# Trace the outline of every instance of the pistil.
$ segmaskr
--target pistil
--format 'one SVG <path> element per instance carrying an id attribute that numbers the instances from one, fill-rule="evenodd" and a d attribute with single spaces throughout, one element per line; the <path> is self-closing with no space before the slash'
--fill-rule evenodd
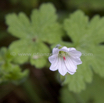
<path id="1" fill-rule="evenodd" d="M 63 56 L 63 59 L 66 60 L 65 56 Z"/>

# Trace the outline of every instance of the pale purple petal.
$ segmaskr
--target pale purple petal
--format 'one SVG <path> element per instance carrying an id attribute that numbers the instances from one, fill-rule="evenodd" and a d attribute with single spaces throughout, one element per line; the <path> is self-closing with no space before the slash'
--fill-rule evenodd
<path id="1" fill-rule="evenodd" d="M 59 53 L 59 49 L 57 48 L 53 48 L 52 53 L 55 54 Z"/>
<path id="2" fill-rule="evenodd" d="M 51 64 L 50 69 L 51 71 L 55 71 L 58 70 L 60 74 L 64 76 L 67 72 L 72 75 L 76 72 L 77 66 L 77 65 L 82 64 L 82 62 L 80 58 L 80 57 L 82 54 L 82 53 L 78 51 L 74 48 L 68 48 L 65 46 L 60 49 L 58 48 L 53 48 L 52 55 L 53 53 L 53 55 L 49 57 L 49 60 Z M 62 51 L 64 52 L 60 52 L 60 53 L 59 55 L 59 51 Z"/>
<path id="3" fill-rule="evenodd" d="M 82 62 L 80 58 L 78 58 L 70 57 L 75 64 L 76 65 L 82 64 Z"/>
<path id="4" fill-rule="evenodd" d="M 66 60 L 64 60 L 66 66 L 68 71 L 73 73 L 76 72 L 77 67 L 70 57 L 66 57 Z"/>
<path id="5" fill-rule="evenodd" d="M 68 51 L 77 50 L 75 48 L 71 47 L 72 48 L 68 48 Z"/>
<path id="6" fill-rule="evenodd" d="M 72 75 L 76 72 L 72 72 L 69 71 L 67 72 Z"/>
<path id="7" fill-rule="evenodd" d="M 58 61 L 59 63 L 58 59 L 57 57 L 51 65 L 50 68 L 51 71 L 56 71 L 58 68 Z"/>
<path id="8" fill-rule="evenodd" d="M 58 50 L 61 51 L 68 52 L 68 48 L 65 46 L 60 49 Z"/>
<path id="9" fill-rule="evenodd" d="M 73 57 L 76 58 L 74 57 L 79 57 L 83 54 L 81 52 L 76 50 L 73 50 L 68 52 L 69 56 Z"/>
<path id="10" fill-rule="evenodd" d="M 64 60 L 61 58 L 59 58 L 58 66 L 58 70 L 60 74 L 64 76 L 67 72 L 67 69 L 65 65 Z"/>
<path id="11" fill-rule="evenodd" d="M 51 64 L 50 68 L 48 68 L 52 71 L 56 71 L 58 69 L 57 65 Z"/>
<path id="12" fill-rule="evenodd" d="M 49 57 L 49 59 L 50 63 L 54 63 L 57 58 L 58 58 L 58 54 L 55 54 Z"/>

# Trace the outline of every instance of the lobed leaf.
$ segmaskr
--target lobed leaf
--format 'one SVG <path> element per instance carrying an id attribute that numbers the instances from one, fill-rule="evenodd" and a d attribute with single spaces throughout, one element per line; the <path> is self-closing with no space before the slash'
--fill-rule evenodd
<path id="1" fill-rule="evenodd" d="M 53 5 L 49 3 L 41 5 L 41 6 L 39 10 L 35 9 L 32 12 L 31 17 L 31 21 L 29 21 L 29 20 L 24 13 L 19 13 L 18 17 L 16 14 L 10 14 L 6 16 L 6 22 L 9 27 L 8 26 L 8 31 L 13 35 L 21 39 L 17 41 L 16 41 L 11 44 L 9 48 L 11 52 L 15 53 L 14 63 L 15 62 L 21 64 L 22 64 L 29 61 L 29 58 L 31 63 L 31 64 L 36 66 L 37 67 L 42 67 L 46 65 L 47 59 L 43 56 L 42 58 L 41 56 L 35 60 L 31 55 L 33 55 L 34 52 L 41 53 L 49 53 L 49 50 L 45 43 L 51 44 L 56 42 L 61 41 L 61 37 L 63 33 L 63 31 L 60 24 L 57 22 L 57 18 L 56 11 Z M 30 53 L 30 55 L 27 55 L 27 53 Z M 21 53 L 23 54 L 21 57 Z M 26 57 L 25 55 L 26 53 Z"/>
<path id="2" fill-rule="evenodd" d="M 104 17 L 100 18 L 98 15 L 92 18 L 91 21 L 88 21 L 88 17 L 84 15 L 85 14 L 81 11 L 79 10 L 75 12 L 74 12 L 69 18 L 65 20 L 64 24 L 64 28 L 67 33 L 68 36 L 73 40 L 72 45 L 78 50 L 82 52 L 82 58 L 81 56 L 82 64 L 78 66 L 77 72 L 73 75 L 72 76 L 70 75 L 67 76 L 67 80 L 65 82 L 68 86 L 69 90 L 76 92 L 80 92 L 81 90 L 85 89 L 85 82 L 89 82 L 89 84 L 92 80 L 92 70 L 98 74 L 102 77 L 104 77 L 104 62 L 103 64 L 104 58 L 104 46 L 100 44 L 103 42 L 104 42 Z"/>

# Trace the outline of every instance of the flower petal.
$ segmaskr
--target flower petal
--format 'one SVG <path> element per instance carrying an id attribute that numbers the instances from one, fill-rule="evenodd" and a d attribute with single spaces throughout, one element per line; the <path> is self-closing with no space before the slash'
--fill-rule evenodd
<path id="1" fill-rule="evenodd" d="M 49 57 L 49 59 L 50 63 L 54 63 L 58 57 L 58 54 L 55 54 Z"/>
<path id="2" fill-rule="evenodd" d="M 61 58 L 59 58 L 58 65 L 58 70 L 60 74 L 64 76 L 67 72 L 67 68 L 66 67 L 63 59 Z"/>
<path id="3" fill-rule="evenodd" d="M 72 75 L 76 72 L 72 72 L 69 71 L 67 72 Z"/>
<path id="4" fill-rule="evenodd" d="M 59 50 L 58 48 L 53 48 L 53 49 L 52 53 L 55 54 L 56 54 L 60 51 Z"/>
<path id="5" fill-rule="evenodd" d="M 68 51 L 77 50 L 75 48 L 71 47 L 72 48 L 68 48 Z"/>
<path id="6" fill-rule="evenodd" d="M 69 73 L 71 72 L 72 73 L 76 72 L 77 66 L 76 65 L 70 57 L 66 57 L 66 60 L 64 61 L 66 66 Z"/>
<path id="7" fill-rule="evenodd" d="M 76 58 L 70 57 L 75 64 L 77 65 L 82 64 L 82 62 L 80 58 Z"/>
<path id="8" fill-rule="evenodd" d="M 68 52 L 68 48 L 65 46 L 60 49 L 58 50 L 61 51 Z"/>
<path id="9" fill-rule="evenodd" d="M 79 57 L 83 54 L 81 52 L 76 50 L 73 50 L 68 52 L 69 56 L 74 57 Z"/>
<path id="10" fill-rule="evenodd" d="M 49 69 L 52 71 L 56 71 L 58 68 L 58 58 L 55 58 L 54 62 L 52 63 Z"/>
<path id="11" fill-rule="evenodd" d="M 58 68 L 58 66 L 53 64 L 52 63 L 49 69 L 52 71 L 56 71 Z"/>
<path id="12" fill-rule="evenodd" d="M 72 75 L 76 72 L 77 66 L 77 65 L 82 64 L 82 62 L 80 58 L 80 57 L 82 54 L 82 53 L 78 51 L 74 48 L 68 48 L 65 46 L 60 49 L 58 48 L 53 48 L 52 54 L 53 55 L 49 57 L 49 60 L 51 64 L 50 69 L 51 71 L 55 71 L 58 70 L 60 74 L 64 76 L 67 72 Z M 62 52 L 58 53 L 60 52 L 58 51 L 64 51 Z M 64 53 L 65 52 L 67 53 Z"/>

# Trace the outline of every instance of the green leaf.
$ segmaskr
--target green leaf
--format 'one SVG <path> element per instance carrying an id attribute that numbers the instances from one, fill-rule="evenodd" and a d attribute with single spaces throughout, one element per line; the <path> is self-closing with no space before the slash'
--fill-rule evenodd
<path id="1" fill-rule="evenodd" d="M 43 41 L 50 43 L 53 43 L 58 41 L 62 39 L 60 38 L 62 34 L 62 30 L 60 25 L 56 22 L 57 18 L 56 11 L 53 5 L 48 3 L 49 4 L 43 4 L 40 8 L 39 10 L 33 10 L 32 13 L 31 17 L 32 23 L 32 25 L 34 32 L 35 35 L 34 35 L 37 40 L 38 38 Z"/>
<path id="2" fill-rule="evenodd" d="M 73 75 L 68 74 L 70 75 L 66 75 L 66 81 L 63 83 L 68 85 L 68 89 L 71 91 L 76 92 L 80 92 L 80 91 L 85 89 L 86 85 L 85 86 L 85 82 L 90 83 L 92 80 L 92 74 L 93 76 L 91 68 L 90 69 L 88 59 L 85 55 L 85 57 L 83 56 L 81 57 L 82 63 L 83 64 L 76 66 L 78 67 L 77 72 Z M 84 64 L 83 62 L 84 60 Z"/>
<path id="3" fill-rule="evenodd" d="M 7 82 L 7 81 L 12 82 L 16 83 L 14 82 L 18 82 L 23 79 L 24 79 L 24 76 L 25 78 L 28 74 L 28 71 L 26 70 L 23 72 L 21 72 L 21 68 L 17 65 L 14 65 L 10 63 L 6 64 L 5 64 L 1 66 L 2 71 L 1 69 L 1 75 L 0 76 L 3 82 Z"/>
<path id="4" fill-rule="evenodd" d="M 45 66 L 47 61 L 46 60 L 47 58 L 45 57 L 49 57 L 46 55 L 49 54 L 50 51 L 49 50 L 47 46 L 41 42 L 35 42 L 31 41 L 29 42 L 28 40 L 28 44 L 26 40 L 19 40 L 17 41 L 16 41 L 11 44 L 9 49 L 11 50 L 11 55 L 14 55 L 15 56 L 14 61 L 15 63 L 19 63 L 21 64 L 29 61 L 30 58 L 30 62 L 33 66 L 34 65 L 38 68 L 43 67 Z"/>
<path id="5" fill-rule="evenodd" d="M 45 4 L 42 4 L 39 10 L 35 9 L 32 12 L 31 17 L 31 21 L 28 19 L 24 13 L 19 13 L 18 17 L 16 14 L 10 14 L 6 16 L 6 22 L 8 26 L 8 31 L 13 35 L 21 39 L 17 41 L 16 41 L 11 44 L 9 48 L 11 52 L 11 54 L 15 55 L 14 62 L 17 63 L 22 64 L 26 62 L 30 59 L 31 64 L 34 65 L 39 68 L 42 67 L 44 67 L 46 65 L 47 59 L 45 56 L 39 56 L 39 58 L 33 60 L 33 53 L 48 53 L 50 52 L 48 48 L 45 43 L 51 44 L 56 42 L 61 41 L 61 38 L 63 34 L 63 31 L 60 24 L 57 22 L 57 18 L 56 11 L 53 5 L 49 3 Z"/>
<path id="6" fill-rule="evenodd" d="M 60 98 L 60 103 L 69 103 L 70 100 L 71 102 L 72 103 L 77 103 L 77 101 L 73 95 L 72 96 L 72 92 L 69 92 L 66 86 L 65 86 L 62 88 L 61 88 L 60 92 L 60 96 L 59 100 Z"/>
<path id="7" fill-rule="evenodd" d="M 103 83 L 104 79 L 104 78 L 100 78 L 98 75 L 94 75 L 94 79 L 92 83 L 87 85 L 87 86 L 86 90 L 85 90 L 80 93 L 75 93 L 68 91 L 67 86 L 65 86 L 62 88 L 61 88 L 60 92 L 61 96 L 60 94 L 60 99 L 61 103 L 69 103 L 70 100 L 71 102 L 72 103 L 103 103 L 104 97 L 103 98 L 104 92 L 103 93 L 104 89 L 103 86 L 104 88 L 104 81 Z"/>
<path id="8" fill-rule="evenodd" d="M 74 12 L 76 13 L 71 14 L 69 18 L 64 21 L 64 27 L 68 35 L 68 37 L 69 35 L 74 43 L 75 44 L 79 43 L 79 39 L 80 41 L 82 37 L 85 33 L 86 35 L 86 29 L 88 25 L 88 17 L 84 15 L 84 13 L 83 12 L 79 10 L 79 11 Z"/>
<path id="9" fill-rule="evenodd" d="M 10 54 L 9 50 L 7 50 L 7 49 L 3 47 L 3 48 L 0 49 L 0 83 L 5 82 L 11 82 L 16 84 L 19 83 L 27 77 L 28 73 L 28 71 L 26 70 L 22 72 L 20 67 L 19 66 L 15 64 L 15 65 L 10 62 L 14 59 L 13 58 Z"/>
<path id="10" fill-rule="evenodd" d="M 13 61 L 16 63 L 22 64 L 23 63 L 28 61 L 28 57 L 31 56 L 30 52 L 31 48 L 30 50 L 31 45 L 30 47 L 31 44 L 27 44 L 27 41 L 25 40 L 17 40 L 19 41 L 15 41 L 10 45 L 9 50 L 12 52 L 10 54 L 14 56 L 15 57 Z M 21 44 L 22 44 L 22 45 L 21 46 Z"/>
<path id="11" fill-rule="evenodd" d="M 45 57 L 41 57 L 39 56 L 38 58 L 38 55 L 35 55 L 32 59 L 31 57 L 31 61 L 30 61 L 33 66 L 34 64 L 37 68 L 41 68 L 44 67 L 47 63 L 47 61 Z M 35 56 L 36 58 L 37 59 L 34 58 Z"/>
<path id="12" fill-rule="evenodd" d="M 94 75 L 94 79 L 92 83 L 89 85 L 88 84 L 86 90 L 81 92 L 80 95 L 85 101 L 85 103 L 89 101 L 93 101 L 91 102 L 93 103 L 103 103 L 104 97 L 103 98 L 104 92 L 103 93 L 104 89 L 103 86 L 104 88 L 104 81 L 103 83 L 104 79 L 104 78 L 100 78 L 98 75 Z M 90 102 L 89 102 L 89 103 L 90 103 Z"/>
<path id="13" fill-rule="evenodd" d="M 27 36 L 31 33 L 28 28 L 30 28 L 30 24 L 29 20 L 24 13 L 20 13 L 18 16 L 17 18 L 17 16 L 14 12 L 13 14 L 8 14 L 6 17 L 6 22 L 9 27 L 8 28 L 8 32 L 9 32 L 14 36 L 20 38 L 27 38 L 30 36 Z"/>
<path id="14" fill-rule="evenodd" d="M 91 58 L 90 56 L 90 61 L 93 61 L 89 63 L 91 66 L 94 72 L 98 74 L 102 77 L 104 77 L 104 68 L 103 70 L 104 66 L 104 62 L 103 64 L 104 58 L 104 46 L 102 45 L 96 45 L 98 46 L 94 46 L 92 47 L 93 51 L 92 52 L 93 56 Z"/>
<path id="15" fill-rule="evenodd" d="M 90 83 L 92 80 L 92 74 L 93 76 L 92 70 L 98 74 L 102 77 L 104 77 L 104 68 L 103 70 L 104 65 L 103 60 L 104 62 L 104 46 L 100 44 L 103 42 L 104 42 L 104 23 L 104 17 L 100 18 L 98 15 L 92 18 L 90 22 L 88 21 L 88 17 L 84 15 L 85 14 L 81 11 L 79 10 L 75 12 L 74 12 L 69 18 L 65 20 L 64 24 L 64 28 L 67 33 L 68 36 L 71 37 L 72 41 L 72 45 L 78 50 L 82 52 L 82 58 L 81 56 L 82 64 L 78 66 L 77 72 L 73 75 L 67 75 L 67 79 L 64 83 L 68 85 L 69 90 L 76 92 L 80 92 L 81 90 L 85 89 L 86 85 L 85 84 L 86 82 Z"/>
<path id="16" fill-rule="evenodd" d="M 86 37 L 86 39 L 88 39 L 88 42 L 92 42 L 92 43 L 97 45 L 97 44 L 100 44 L 101 42 L 104 42 L 104 35 L 103 32 L 104 32 L 104 27 L 103 27 L 103 24 L 104 24 L 104 17 L 100 18 L 98 15 L 94 16 L 90 22 L 89 26 L 88 26 L 88 33 L 89 35 Z M 91 38 L 93 38 L 92 40 Z M 91 35 L 91 36 L 90 36 Z M 85 38 L 85 37 L 84 37 Z"/>
<path id="17" fill-rule="evenodd" d="M 0 64 L 2 64 L 6 62 L 11 62 L 14 57 L 11 55 L 9 50 L 6 49 L 8 48 L 2 47 L 0 50 Z"/>
<path id="18" fill-rule="evenodd" d="M 35 9 L 32 11 L 31 18 L 31 23 L 24 13 L 19 13 L 18 17 L 17 15 L 13 13 L 14 14 L 8 14 L 6 17 L 6 22 L 9 27 L 8 26 L 8 31 L 13 35 L 19 38 L 28 39 L 34 39 L 38 41 L 38 40 L 40 41 L 44 41 L 49 43 L 53 43 L 58 41 L 61 40 L 62 33 L 62 29 L 59 23 L 56 21 L 57 19 L 56 11 L 53 5 L 49 3 L 41 5 L 40 9 L 39 10 Z"/>

